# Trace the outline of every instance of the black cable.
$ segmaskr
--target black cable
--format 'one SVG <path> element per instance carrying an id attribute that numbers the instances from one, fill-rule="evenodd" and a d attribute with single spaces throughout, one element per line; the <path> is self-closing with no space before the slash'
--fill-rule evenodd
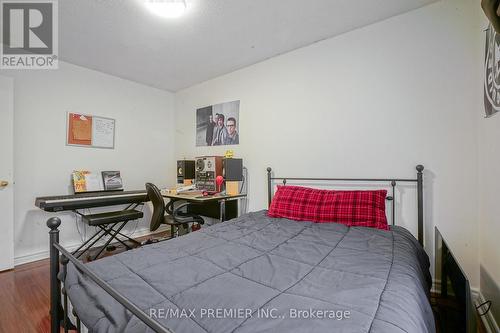
<path id="1" fill-rule="evenodd" d="M 492 302 L 491 300 L 488 300 L 482 303 L 477 306 L 476 305 L 476 310 L 478 310 L 478 314 L 479 316 L 483 316 L 487 314 L 491 308 Z M 485 305 L 487 305 L 487 309 L 482 313 L 479 313 L 479 309 Z"/>
<path id="2" fill-rule="evenodd" d="M 247 169 L 248 168 L 244 167 L 242 169 L 242 182 L 241 187 L 239 193 L 241 194 L 243 191 L 245 183 L 245 174 L 247 173 Z"/>
<path id="3" fill-rule="evenodd" d="M 242 182 L 241 187 L 239 193 L 241 194 L 243 190 L 245 182 L 245 177 L 246 176 L 242 175 Z"/>

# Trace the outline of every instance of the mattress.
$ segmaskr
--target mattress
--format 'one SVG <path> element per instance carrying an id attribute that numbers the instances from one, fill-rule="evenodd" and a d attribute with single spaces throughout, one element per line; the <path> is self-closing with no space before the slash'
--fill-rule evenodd
<path id="1" fill-rule="evenodd" d="M 414 237 L 405 228 L 393 227 L 388 231 L 362 227 L 349 227 L 334 223 L 314 223 L 270 218 L 265 210 L 246 214 L 238 218 L 191 233 L 187 235 L 101 259 L 87 264 L 89 268 L 151 317 L 174 332 L 378 332 L 435 332 L 434 319 L 428 299 L 429 285 L 429 259 Z M 69 263 L 65 284 L 71 302 L 83 324 L 92 332 L 152 332 L 149 328 Z"/>

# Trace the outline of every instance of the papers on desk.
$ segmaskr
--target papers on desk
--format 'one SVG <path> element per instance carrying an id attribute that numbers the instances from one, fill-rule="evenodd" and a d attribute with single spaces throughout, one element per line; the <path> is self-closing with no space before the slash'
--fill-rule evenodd
<path id="1" fill-rule="evenodd" d="M 195 191 L 196 190 L 196 186 L 193 184 L 194 185 L 181 186 L 176 188 L 176 193 L 180 194 L 181 193 L 186 193 L 191 191 Z"/>
<path id="2" fill-rule="evenodd" d="M 183 196 L 194 197 L 198 197 L 203 196 L 203 192 L 199 190 L 192 190 L 194 191 L 190 191 L 178 193 L 179 195 Z"/>
<path id="3" fill-rule="evenodd" d="M 162 195 L 178 195 L 176 194 L 187 196 L 198 196 L 202 195 L 202 191 L 193 189 L 188 190 L 180 191 L 176 188 L 174 189 L 162 189 L 161 192 Z"/>
<path id="4" fill-rule="evenodd" d="M 194 184 L 192 185 L 184 185 L 178 186 L 175 188 L 167 189 L 163 189 L 161 190 L 162 194 L 169 195 L 174 195 L 181 194 L 192 195 L 190 194 L 197 195 L 201 195 L 202 191 L 196 189 L 196 188 Z"/>

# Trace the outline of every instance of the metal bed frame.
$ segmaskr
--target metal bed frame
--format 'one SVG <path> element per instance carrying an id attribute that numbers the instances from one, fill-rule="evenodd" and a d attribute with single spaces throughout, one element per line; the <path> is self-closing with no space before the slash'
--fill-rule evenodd
<path id="1" fill-rule="evenodd" d="M 415 179 L 391 178 L 386 179 L 382 178 L 326 178 L 276 177 L 272 177 L 272 170 L 269 166 L 267 169 L 268 189 L 268 206 L 270 205 L 274 193 L 273 186 L 273 181 L 277 180 L 281 180 L 284 186 L 288 181 L 321 181 L 346 182 L 385 183 L 389 183 L 392 189 L 392 195 L 385 198 L 389 201 L 392 201 L 391 210 L 391 221 L 392 225 L 395 225 L 395 188 L 398 183 L 417 183 L 417 207 L 418 229 L 418 240 L 421 246 L 424 246 L 423 221 L 423 175 L 424 165 L 417 165 L 416 167 L 417 175 Z"/>
<path id="2" fill-rule="evenodd" d="M 70 262 L 81 272 L 89 278 L 105 291 L 146 325 L 154 331 L 160 333 L 175 333 L 171 330 L 164 327 L 157 321 L 147 315 L 144 311 L 139 308 L 90 270 L 79 260 L 71 253 L 62 247 L 59 243 L 59 227 L 62 221 L 57 217 L 52 217 L 46 223 L 49 229 L 50 261 L 50 301 L 51 333 L 59 333 L 62 326 L 65 333 L 71 330 L 81 331 L 81 324 L 77 314 L 73 310 L 73 314 L 76 319 L 76 327 L 70 320 L 68 316 L 68 297 L 63 283 L 66 277 L 67 269 L 67 264 Z M 285 185 L 289 181 L 323 181 L 346 182 L 360 182 L 389 183 L 392 188 L 392 196 L 388 196 L 386 199 L 392 201 L 392 224 L 395 225 L 395 188 L 398 183 L 417 183 L 417 191 L 418 241 L 423 246 L 424 241 L 423 226 L 423 173 L 424 167 L 421 165 L 416 165 L 417 175 L 415 179 L 405 179 L 397 178 L 381 179 L 359 178 L 310 178 L 288 177 L 273 177 L 271 168 L 267 167 L 268 195 L 268 205 L 270 205 L 273 194 L 273 182 L 279 180 Z"/>

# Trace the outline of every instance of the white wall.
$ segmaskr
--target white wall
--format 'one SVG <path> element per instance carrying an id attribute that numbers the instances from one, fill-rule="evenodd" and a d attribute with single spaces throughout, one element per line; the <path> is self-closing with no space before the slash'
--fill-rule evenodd
<path id="1" fill-rule="evenodd" d="M 249 185 L 249 210 L 266 208 L 265 168 L 270 165 L 279 175 L 357 177 L 386 177 L 390 176 L 413 177 L 415 164 L 425 164 L 426 232 L 428 254 L 432 253 L 434 225 L 438 226 L 463 264 L 475 288 L 479 283 L 478 246 L 477 151 L 477 117 L 480 112 L 481 90 L 472 88 L 481 84 L 478 64 L 481 60 L 477 1 L 463 0 L 446 0 L 337 37 L 320 42 L 178 92 L 175 97 L 176 124 L 175 153 L 177 158 L 223 153 L 227 147 L 195 147 L 195 108 L 226 101 L 241 100 L 240 119 L 240 146 L 231 146 L 237 156 L 243 157 L 250 174 Z M 399 199 L 407 209 L 402 223 L 415 231 L 414 200 L 410 188 L 405 188 L 405 194 Z"/>
<path id="2" fill-rule="evenodd" d="M 81 239 L 76 227 L 75 218 L 72 213 L 45 213 L 34 206 L 35 197 L 70 193 L 70 174 L 74 169 L 103 170 L 121 170 L 125 189 L 143 189 L 145 182 L 150 181 L 162 186 L 173 183 L 175 175 L 175 165 L 173 161 L 173 137 L 174 130 L 173 97 L 170 93 L 62 62 L 59 70 L 2 72 L 1 74 L 14 77 L 14 134 L 14 162 L 16 174 L 15 186 L 15 257 L 18 263 L 46 256 L 48 245 L 48 229 L 44 223 L 51 216 L 62 217 L 61 238 L 63 244 L 69 246 L 78 243 Z M 68 111 L 116 118 L 116 134 L 115 149 L 98 149 L 66 146 L 66 115 Z M 145 217 L 137 229 L 148 228 L 149 215 L 146 208 Z M 131 223 L 128 231 L 133 231 L 136 223 Z M 93 229 L 87 229 L 87 235 L 93 233 Z M 80 232 L 85 232 L 80 223 Z"/>

